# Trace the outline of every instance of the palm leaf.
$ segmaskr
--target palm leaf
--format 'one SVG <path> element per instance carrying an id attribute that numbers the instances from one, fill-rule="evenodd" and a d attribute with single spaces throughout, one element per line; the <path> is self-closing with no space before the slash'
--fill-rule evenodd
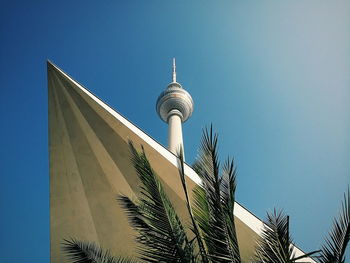
<path id="1" fill-rule="evenodd" d="M 70 259 L 72 263 L 134 263 L 135 261 L 125 258 L 119 257 L 117 258 L 112 256 L 108 250 L 104 251 L 98 245 L 94 244 L 96 243 L 79 241 L 75 239 L 64 239 L 63 243 L 62 241 L 63 250 Z"/>
<path id="2" fill-rule="evenodd" d="M 205 263 L 209 263 L 209 260 L 207 255 L 206 252 L 203 240 L 199 230 L 197 222 L 196 222 L 194 217 L 191 202 L 188 193 L 187 187 L 186 178 L 184 170 L 184 160 L 183 151 L 181 147 L 180 149 L 177 155 L 178 155 L 179 161 L 178 165 L 179 169 L 179 173 L 184 192 L 185 193 L 186 201 L 187 208 L 191 219 L 191 225 L 192 223 L 191 229 L 195 236 L 198 246 L 200 253 L 201 258 L 201 262 Z"/>
<path id="3" fill-rule="evenodd" d="M 285 263 L 290 262 L 293 253 L 292 246 L 291 247 L 292 242 L 291 238 L 289 234 L 289 218 L 281 211 L 277 212 L 275 209 L 274 212 L 270 214 L 270 213 L 267 214 L 267 218 L 265 221 L 261 242 L 260 241 L 256 250 L 257 262 L 270 263 Z"/>
<path id="4" fill-rule="evenodd" d="M 341 211 L 339 216 L 333 220 L 333 227 L 329 234 L 329 237 L 325 239 L 326 244 L 322 246 L 321 254 L 318 260 L 322 263 L 345 263 L 345 251 L 350 239 L 350 202 L 349 204 L 350 196 L 350 191 L 348 187 L 347 195 L 344 193 L 344 200 L 342 204 Z"/>
<path id="5" fill-rule="evenodd" d="M 256 263 L 292 263 L 303 258 L 306 258 L 320 251 L 314 251 L 298 257 L 295 257 L 294 245 L 289 233 L 289 217 L 285 215 L 283 211 L 278 211 L 274 210 L 273 213 L 268 213 L 267 218 L 264 223 L 263 231 L 260 242 L 258 244 L 256 251 Z"/>
<path id="6" fill-rule="evenodd" d="M 195 170 L 202 180 L 202 188 L 196 188 L 194 191 L 194 216 L 201 230 L 205 243 L 208 255 L 213 262 L 240 262 L 239 250 L 236 237 L 233 213 L 235 182 L 235 175 L 232 162 L 232 167 L 229 165 L 224 167 L 224 174 L 220 177 L 220 165 L 217 152 L 217 134 L 213 134 L 211 126 L 210 131 L 204 130 L 201 143 L 200 155 L 194 167 Z"/>
<path id="7" fill-rule="evenodd" d="M 139 250 L 142 259 L 147 262 L 194 262 L 193 243 L 189 241 L 183 226 L 175 210 L 164 191 L 158 177 L 153 170 L 143 150 L 139 154 L 130 141 L 131 159 L 142 184 L 137 204 L 125 196 L 119 196 L 118 199 L 123 206 L 128 216 L 130 224 L 138 231 L 137 241 L 140 245 Z"/>
<path id="8" fill-rule="evenodd" d="M 221 191 L 222 195 L 223 211 L 225 215 L 226 219 L 226 223 L 228 231 L 228 235 L 230 243 L 230 248 L 233 252 L 235 258 L 235 262 L 240 262 L 240 255 L 236 233 L 234 215 L 235 192 L 236 188 L 236 170 L 234 167 L 234 161 L 228 158 L 223 168 L 222 179 L 222 186 Z"/>

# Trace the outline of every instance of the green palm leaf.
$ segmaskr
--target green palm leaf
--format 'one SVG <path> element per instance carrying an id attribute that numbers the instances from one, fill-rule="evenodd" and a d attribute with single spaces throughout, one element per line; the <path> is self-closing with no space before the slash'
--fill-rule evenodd
<path id="1" fill-rule="evenodd" d="M 194 191 L 194 214 L 203 235 L 209 258 L 214 262 L 240 262 L 240 258 L 235 229 L 233 213 L 235 185 L 235 173 L 233 167 L 233 162 L 229 162 L 224 166 L 223 175 L 220 176 L 220 166 L 217 151 L 217 135 L 212 133 L 212 126 L 209 131 L 205 129 L 201 142 L 201 152 L 194 168 L 202 180 L 202 188 L 197 187 Z"/>
<path id="2" fill-rule="evenodd" d="M 127 197 L 123 196 L 118 197 L 128 216 L 130 224 L 138 231 L 137 241 L 140 245 L 139 250 L 142 259 L 147 262 L 194 262 L 193 242 L 189 241 L 183 226 L 175 210 L 164 191 L 162 186 L 145 155 L 144 151 L 139 153 L 130 142 L 131 159 L 142 184 L 140 193 L 137 204 Z"/>
<path id="3" fill-rule="evenodd" d="M 96 243 L 79 241 L 75 239 L 64 239 L 63 244 L 63 250 L 70 259 L 72 263 L 135 263 L 135 261 L 125 258 L 119 257 L 117 258 L 112 256 L 108 250 L 104 251 L 98 245 L 94 244 Z"/>
<path id="4" fill-rule="evenodd" d="M 233 262 L 240 262 L 240 255 L 237 238 L 236 233 L 234 215 L 235 192 L 236 188 L 236 170 L 234 167 L 234 162 L 228 158 L 224 165 L 223 169 L 222 178 L 222 186 L 221 191 L 222 195 L 223 211 L 225 215 L 228 234 L 229 239 L 230 243 L 230 249 L 233 253 L 235 261 Z"/>
<path id="5" fill-rule="evenodd" d="M 200 253 L 201 262 L 204 263 L 209 263 L 208 255 L 207 254 L 202 237 L 199 230 L 198 225 L 194 217 L 191 202 L 188 193 L 186 181 L 186 178 L 184 170 L 184 160 L 183 151 L 181 147 L 180 150 L 178 154 L 179 162 L 178 166 L 179 168 L 179 173 L 182 184 L 186 199 L 186 203 L 189 214 L 191 219 L 191 223 L 192 223 L 191 229 L 195 236 L 198 246 Z"/>
<path id="6" fill-rule="evenodd" d="M 267 214 L 267 218 L 264 223 L 263 233 L 262 234 L 261 239 L 256 250 L 256 263 L 293 263 L 300 259 L 308 257 L 320 251 L 315 251 L 306 254 L 299 257 L 295 257 L 294 247 L 292 239 L 289 233 L 289 217 L 283 213 L 283 211 L 275 211 Z"/>
<path id="7" fill-rule="evenodd" d="M 255 262 L 270 263 L 285 263 L 289 262 L 293 255 L 292 241 L 289 232 L 289 217 L 285 215 L 282 211 L 277 212 L 275 209 L 274 212 L 270 214 L 269 212 L 267 215 L 267 220 L 263 223 L 265 223 L 262 236 L 262 239 L 257 248 L 256 253 L 258 260 Z"/>
<path id="8" fill-rule="evenodd" d="M 349 204 L 350 196 L 350 192 L 349 187 L 347 194 L 348 195 L 344 194 L 344 199 L 341 210 L 340 214 L 333 222 L 333 227 L 329 234 L 329 236 L 326 240 L 326 244 L 322 246 L 321 254 L 318 260 L 322 263 L 345 263 L 345 251 L 350 239 L 350 202 Z"/>

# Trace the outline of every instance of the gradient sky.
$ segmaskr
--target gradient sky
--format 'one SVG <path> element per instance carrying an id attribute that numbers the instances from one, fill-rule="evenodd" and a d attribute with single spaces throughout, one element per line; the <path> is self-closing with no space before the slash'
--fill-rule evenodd
<path id="1" fill-rule="evenodd" d="M 0 240 L 1 262 L 49 262 L 49 201 L 47 93 L 46 58 L 50 60 L 162 144 L 167 143 L 167 126 L 158 117 L 155 111 L 155 103 L 158 95 L 171 80 L 171 60 L 174 55 L 177 60 L 178 81 L 191 93 L 195 103 L 194 115 L 183 126 L 187 162 L 192 163 L 196 155 L 202 128 L 212 123 L 219 134 L 219 147 L 222 158 L 234 155 L 238 169 L 237 200 L 260 218 L 275 207 L 284 209 L 291 217 L 291 232 L 297 244 L 306 251 L 318 249 L 340 207 L 342 196 L 350 182 L 350 1 L 308 1 L 97 1 L 0 1 L 0 84 L 1 143 Z"/>

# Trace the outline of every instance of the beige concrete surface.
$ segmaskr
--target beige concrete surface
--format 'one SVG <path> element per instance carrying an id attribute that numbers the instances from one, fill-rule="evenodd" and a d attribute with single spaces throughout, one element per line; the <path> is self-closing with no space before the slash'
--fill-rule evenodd
<path id="1" fill-rule="evenodd" d="M 49 141 L 50 163 L 50 208 L 51 262 L 66 262 L 61 249 L 62 239 L 74 237 L 79 239 L 98 242 L 102 246 L 116 254 L 135 255 L 135 245 L 133 239 L 135 234 L 128 224 L 124 213 L 115 200 L 118 194 L 134 196 L 138 189 L 138 179 L 129 158 L 128 139 L 132 140 L 138 148 L 142 144 L 155 170 L 160 176 L 167 191 L 176 208 L 182 216 L 186 216 L 177 168 L 150 147 L 136 135 L 112 116 L 54 67 L 49 62 L 48 69 L 49 103 Z M 194 182 L 189 182 L 192 187 Z"/>

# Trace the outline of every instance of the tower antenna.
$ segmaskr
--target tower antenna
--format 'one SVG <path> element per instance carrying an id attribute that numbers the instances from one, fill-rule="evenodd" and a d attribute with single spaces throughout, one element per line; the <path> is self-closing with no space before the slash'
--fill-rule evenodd
<path id="1" fill-rule="evenodd" d="M 173 66 L 172 81 L 175 82 L 176 82 L 176 61 L 174 57 L 173 60 Z"/>

